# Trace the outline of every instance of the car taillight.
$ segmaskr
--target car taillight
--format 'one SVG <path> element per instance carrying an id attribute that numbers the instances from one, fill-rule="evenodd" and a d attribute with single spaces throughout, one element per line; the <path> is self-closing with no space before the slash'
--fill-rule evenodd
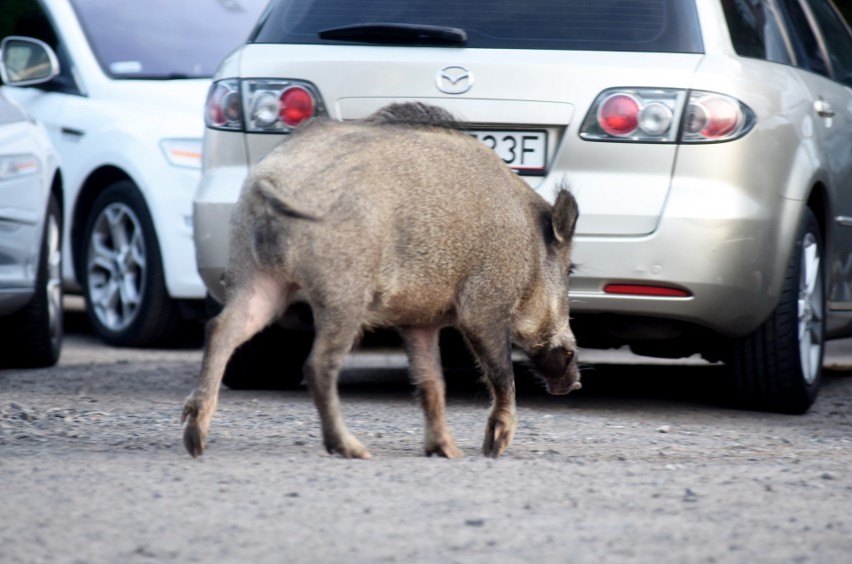
<path id="1" fill-rule="evenodd" d="M 214 83 L 210 88 L 207 99 L 205 117 L 205 124 L 209 127 L 228 129 L 242 129 L 242 114 L 240 106 L 239 85 L 238 80 L 225 80 Z"/>
<path id="2" fill-rule="evenodd" d="M 735 136 L 739 131 L 748 126 L 749 118 L 742 104 L 732 98 L 718 94 L 706 93 L 693 93 L 687 106 L 684 121 L 682 137 L 684 141 L 698 141 L 721 140 Z"/>
<path id="3" fill-rule="evenodd" d="M 206 126 L 216 129 L 236 130 L 252 132 L 273 132 L 286 133 L 299 124 L 312 117 L 324 113 L 321 102 L 313 86 L 305 82 L 292 80 L 250 79 L 242 80 L 228 79 L 215 82 L 208 95 L 206 117 Z"/>
<path id="4" fill-rule="evenodd" d="M 700 143 L 728 141 L 742 137 L 750 130 L 754 123 L 754 114 L 746 105 L 732 97 L 716 93 L 675 89 L 619 88 L 605 91 L 600 94 L 591 107 L 580 129 L 580 135 L 583 139 L 595 141 L 628 141 L 650 143 Z"/>
<path id="5" fill-rule="evenodd" d="M 613 94 L 604 100 L 600 105 L 597 115 L 599 125 L 607 134 L 620 137 L 629 135 L 635 132 L 638 126 L 640 109 L 639 102 L 632 96 L 625 94 Z"/>
<path id="6" fill-rule="evenodd" d="M 314 115 L 316 103 L 311 93 L 302 87 L 294 86 L 283 91 L 279 98 L 280 102 L 279 116 L 282 122 L 290 127 L 294 127 L 313 116 Z"/>

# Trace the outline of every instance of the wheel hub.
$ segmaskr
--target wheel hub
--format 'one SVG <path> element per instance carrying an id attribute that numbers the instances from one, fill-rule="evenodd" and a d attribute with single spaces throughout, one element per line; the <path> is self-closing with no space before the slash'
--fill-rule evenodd
<path id="1" fill-rule="evenodd" d="M 823 333 L 823 299 L 820 251 L 818 241 L 812 233 L 807 233 L 802 242 L 801 266 L 798 301 L 798 319 L 800 360 L 802 372 L 805 381 L 811 384 L 816 380 L 820 370 L 824 338 Z"/>
<path id="2" fill-rule="evenodd" d="M 125 204 L 114 202 L 103 209 L 96 219 L 90 236 L 87 266 L 89 298 L 99 322 L 110 331 L 120 331 L 127 328 L 137 317 L 143 291 L 145 263 L 144 243 L 140 223 L 133 210 Z"/>

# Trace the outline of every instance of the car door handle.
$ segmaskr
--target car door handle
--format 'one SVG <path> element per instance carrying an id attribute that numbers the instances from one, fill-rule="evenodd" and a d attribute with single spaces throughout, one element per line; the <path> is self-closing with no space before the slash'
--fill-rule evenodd
<path id="1" fill-rule="evenodd" d="M 834 117 L 835 113 L 829 103 L 822 100 L 818 100 L 814 102 L 814 108 L 816 112 L 820 117 L 825 118 L 829 118 Z"/>
<path id="2" fill-rule="evenodd" d="M 66 137 L 69 137 L 73 139 L 78 139 L 84 135 L 85 135 L 85 132 L 78 130 L 80 129 L 75 129 L 71 127 L 63 127 L 61 130 L 63 135 Z"/>

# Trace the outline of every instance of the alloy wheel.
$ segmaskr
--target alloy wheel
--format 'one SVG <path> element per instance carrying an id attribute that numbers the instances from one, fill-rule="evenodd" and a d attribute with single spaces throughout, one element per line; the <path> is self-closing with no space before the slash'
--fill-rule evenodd
<path id="1" fill-rule="evenodd" d="M 798 329 L 801 367 L 803 377 L 808 384 L 812 384 L 816 379 L 819 373 L 824 337 L 823 321 L 824 313 L 820 250 L 817 238 L 811 233 L 807 233 L 802 242 L 802 247 L 798 303 Z"/>
<path id="2" fill-rule="evenodd" d="M 87 261 L 88 297 L 99 322 L 110 331 L 121 331 L 127 328 L 137 317 L 145 288 L 146 268 L 146 252 L 144 236 L 139 218 L 130 207 L 122 203 L 115 202 L 106 206 L 95 220 L 91 234 Z"/>
<path id="3" fill-rule="evenodd" d="M 45 250 L 47 254 L 47 272 L 46 281 L 47 309 L 50 341 L 58 348 L 62 335 L 63 293 L 61 275 L 61 230 L 58 217 L 49 213 L 47 228 L 47 246 Z"/>

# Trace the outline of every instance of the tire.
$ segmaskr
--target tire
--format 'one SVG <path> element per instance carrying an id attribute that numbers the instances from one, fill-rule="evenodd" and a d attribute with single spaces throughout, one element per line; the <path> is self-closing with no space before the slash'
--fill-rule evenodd
<path id="1" fill-rule="evenodd" d="M 748 408 L 794 414 L 805 413 L 816 399 L 821 381 L 825 331 L 824 270 L 822 262 L 823 243 L 818 222 L 813 212 L 806 208 L 786 271 L 780 302 L 768 320 L 750 335 L 734 341 L 731 367 L 738 403 Z"/>
<path id="2" fill-rule="evenodd" d="M 313 340 L 313 333 L 309 331 L 290 330 L 272 324 L 236 350 L 229 361 L 223 379 L 223 384 L 232 389 L 239 390 L 259 389 L 272 390 L 298 389 L 303 381 L 303 366 L 310 352 Z"/>
<path id="3" fill-rule="evenodd" d="M 168 345 L 177 340 L 181 322 L 177 303 L 168 295 L 157 237 L 145 200 L 131 181 L 119 181 L 106 188 L 95 200 L 84 231 L 82 271 L 81 275 L 88 316 L 94 331 L 103 341 L 114 346 L 133 347 L 146 347 Z"/>
<path id="4" fill-rule="evenodd" d="M 4 351 L 2 361 L 4 366 L 29 367 L 46 367 L 55 365 L 60 356 L 63 336 L 63 293 L 61 281 L 62 262 L 61 249 L 62 213 L 55 196 L 49 198 L 37 270 L 35 293 L 26 306 L 12 315 L 0 320 L 0 339 L 3 343 Z"/>

